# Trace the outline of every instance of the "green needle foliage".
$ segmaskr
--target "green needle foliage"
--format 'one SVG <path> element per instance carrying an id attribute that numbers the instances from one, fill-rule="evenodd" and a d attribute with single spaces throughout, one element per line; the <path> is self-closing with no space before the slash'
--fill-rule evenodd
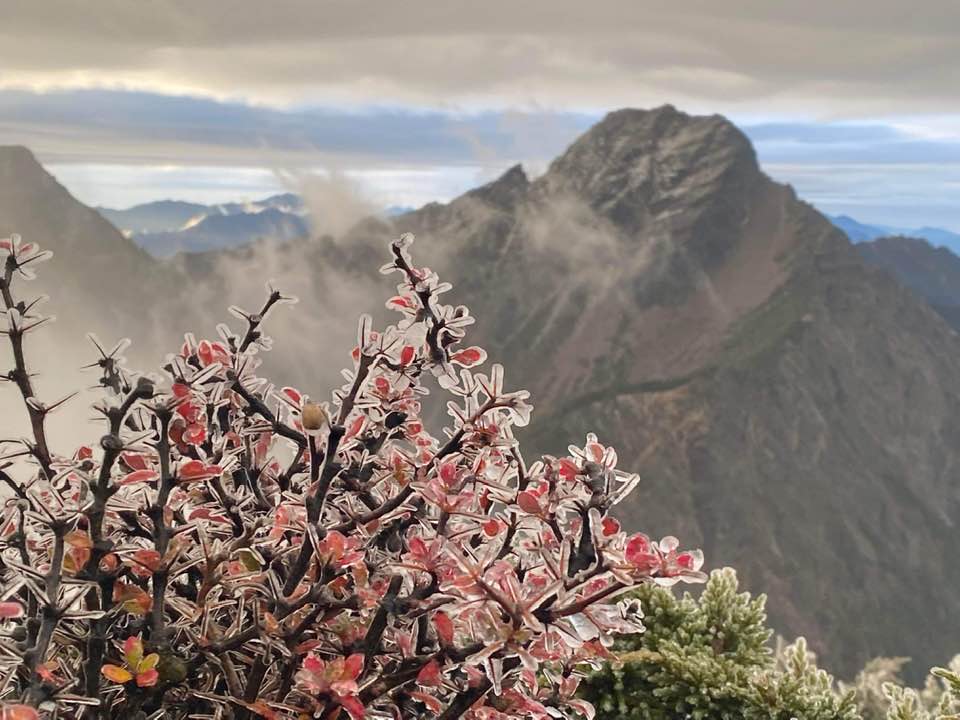
<path id="1" fill-rule="evenodd" d="M 915 689 L 903 686 L 899 671 L 906 662 L 907 658 L 878 658 L 869 662 L 857 676 L 852 687 L 855 691 L 863 720 L 960 720 L 960 701 L 957 696 L 960 691 L 960 656 L 956 656 L 947 668 L 934 668 L 928 676 L 923 688 Z"/>
<path id="2" fill-rule="evenodd" d="M 714 571 L 698 599 L 688 593 L 679 598 L 666 589 L 652 585 L 643 587 L 637 595 L 647 631 L 621 641 L 615 650 L 622 664 L 608 666 L 588 679 L 583 694 L 596 706 L 598 720 L 795 720 L 860 720 L 852 690 L 840 692 L 829 674 L 817 668 L 803 638 L 775 652 L 771 645 L 772 630 L 766 624 L 765 597 L 738 592 L 736 572 L 728 568 Z"/>

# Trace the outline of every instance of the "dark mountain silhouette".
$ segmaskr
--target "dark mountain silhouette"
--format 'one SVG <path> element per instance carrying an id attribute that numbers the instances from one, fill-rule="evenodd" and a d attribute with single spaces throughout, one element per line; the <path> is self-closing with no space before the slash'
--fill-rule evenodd
<path id="1" fill-rule="evenodd" d="M 903 236 L 923 239 L 935 246 L 945 246 L 955 253 L 960 252 L 960 234 L 941 228 L 927 226 L 911 229 L 880 225 L 862 223 L 847 215 L 831 216 L 827 215 L 831 222 L 846 233 L 850 240 L 857 242 L 869 241 L 884 237 L 897 236 Z"/>
<path id="2" fill-rule="evenodd" d="M 942 246 L 936 247 L 925 239 L 899 236 L 879 238 L 858 244 L 857 249 L 869 263 L 887 270 L 903 284 L 922 297 L 956 329 L 960 331 L 960 258 L 947 248 Z"/>
<path id="3" fill-rule="evenodd" d="M 211 207 L 202 204 L 171 200 L 162 200 L 138 205 L 122 210 L 100 207 L 96 208 L 98 212 L 118 228 L 131 235 L 177 230 L 193 220 L 211 212 Z"/>
<path id="4" fill-rule="evenodd" d="M 156 257 L 169 257 L 179 252 L 197 252 L 242 246 L 258 239 L 287 240 L 308 235 L 309 230 L 305 207 L 301 198 L 293 193 L 283 193 L 250 203 L 227 203 L 216 205 L 206 205 L 168 200 L 141 204 L 125 210 L 98 208 L 100 213 L 142 247 Z"/>
<path id="5" fill-rule="evenodd" d="M 306 236 L 310 231 L 305 217 L 270 207 L 254 212 L 240 212 L 229 214 L 208 214 L 194 224 L 179 230 L 147 233 L 134 236 L 135 242 L 156 257 L 166 257 L 182 252 L 198 252 L 240 246 L 262 238 L 284 241 L 294 238 Z"/>

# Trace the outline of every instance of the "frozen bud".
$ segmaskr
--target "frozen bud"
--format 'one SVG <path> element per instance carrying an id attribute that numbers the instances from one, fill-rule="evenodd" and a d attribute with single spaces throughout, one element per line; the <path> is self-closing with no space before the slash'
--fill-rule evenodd
<path id="1" fill-rule="evenodd" d="M 301 413 L 301 417 L 303 428 L 309 431 L 322 429 L 328 422 L 327 414 L 319 404 L 307 402 L 303 407 Z"/>
<path id="2" fill-rule="evenodd" d="M 408 415 L 406 413 L 398 411 L 392 411 L 386 415 L 384 422 L 385 427 L 392 430 L 404 423 Z"/>
<path id="3" fill-rule="evenodd" d="M 136 392 L 141 398 L 148 399 L 153 398 L 155 391 L 154 382 L 149 378 L 145 377 L 141 377 L 137 379 Z"/>
<path id="4" fill-rule="evenodd" d="M 117 452 L 121 451 L 123 448 L 123 442 L 117 434 L 111 433 L 101 437 L 100 443 L 101 447 L 105 450 Z"/>
<path id="5" fill-rule="evenodd" d="M 393 241 L 393 246 L 399 249 L 403 249 L 408 247 L 413 244 L 415 237 L 413 233 L 407 232 L 403 234 L 398 238 Z"/>

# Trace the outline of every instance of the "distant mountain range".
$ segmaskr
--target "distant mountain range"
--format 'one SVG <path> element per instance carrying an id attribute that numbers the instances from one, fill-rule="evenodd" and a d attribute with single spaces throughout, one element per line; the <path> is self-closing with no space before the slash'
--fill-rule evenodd
<path id="1" fill-rule="evenodd" d="M 617 110 L 588 131 L 533 181 L 518 167 L 446 204 L 433 203 L 409 213 L 363 220 L 342 237 L 298 238 L 157 260 L 71 197 L 23 148 L 0 149 L 0 235 L 15 231 L 56 251 L 39 282 L 64 320 L 53 329 L 68 338 L 89 327 L 112 339 L 122 333 L 145 339 L 149 357 L 178 346 L 186 329 L 211 336 L 227 305 L 257 307 L 265 278 L 302 300 L 296 308 L 276 313 L 267 324 L 278 349 L 267 358 L 273 378 L 321 398 L 355 341 L 354 316 L 368 310 L 382 324 L 391 283 L 378 274 L 388 239 L 403 231 L 416 232 L 415 258 L 454 283 L 452 294 L 478 317 L 470 336 L 506 367 L 509 387 L 529 387 L 537 411 L 522 439 L 532 451 L 559 453 L 591 429 L 619 451 L 620 466 L 639 472 L 643 482 L 618 511 L 628 529 L 679 535 L 686 544 L 703 546 L 709 567 L 735 565 L 749 590 L 768 592 L 771 619 L 782 634 L 805 634 L 828 666 L 849 677 L 872 655 L 913 656 L 919 668 L 947 661 L 960 646 L 960 556 L 954 550 L 960 538 L 960 335 L 895 273 L 873 266 L 828 219 L 762 172 L 748 138 L 721 116 L 693 117 L 668 106 L 651 111 Z"/>
<path id="2" fill-rule="evenodd" d="M 303 201 L 296 194 L 284 193 L 251 203 L 228 203 L 211 206 L 187 202 L 167 200 L 141 204 L 125 210 L 118 210 L 100 207 L 98 212 L 142 247 L 156 257 L 168 257 L 180 252 L 200 252 L 243 245 L 259 239 L 287 240 L 308 235 L 309 226 Z"/>
<path id="3" fill-rule="evenodd" d="M 933 227 L 907 228 L 862 223 L 847 215 L 839 215 L 835 216 L 827 215 L 833 224 L 845 232 L 852 242 L 863 242 L 889 236 L 900 236 L 924 239 L 933 245 L 946 247 L 956 254 L 960 254 L 960 234 L 945 229 Z"/>
<path id="4" fill-rule="evenodd" d="M 140 246 L 156 257 L 169 257 L 181 252 L 193 253 L 235 248 L 263 239 L 284 241 L 309 235 L 310 229 L 309 214 L 302 199 L 294 193 L 283 193 L 252 202 L 235 202 L 213 205 L 171 200 L 163 200 L 142 204 L 123 210 L 100 207 L 96 210 Z M 923 239 L 935 246 L 944 246 L 960 256 L 960 234 L 936 227 L 902 228 L 861 222 L 847 215 L 827 215 L 827 218 L 856 244 L 892 236 L 899 236 Z M 381 213 L 388 218 L 412 211 L 411 207 L 389 206 Z"/>
<path id="5" fill-rule="evenodd" d="M 193 253 L 240 247 L 258 240 L 274 240 L 285 241 L 310 235 L 310 217 L 302 198 L 292 193 L 282 193 L 255 202 L 206 205 L 181 201 L 165 200 L 141 204 L 122 211 L 98 206 L 97 211 L 140 246 L 156 257 L 165 258 L 181 252 Z M 387 216 L 402 214 L 412 208 L 388 207 L 382 213 Z"/>

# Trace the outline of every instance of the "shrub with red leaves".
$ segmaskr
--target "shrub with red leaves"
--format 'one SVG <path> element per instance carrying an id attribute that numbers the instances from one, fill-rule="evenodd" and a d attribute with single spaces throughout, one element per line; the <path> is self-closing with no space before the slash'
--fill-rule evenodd
<path id="1" fill-rule="evenodd" d="M 378 331 L 364 315 L 344 383 L 327 403 L 256 376 L 261 352 L 271 345 L 260 329 L 265 316 L 286 299 L 272 288 L 260 312 L 230 309 L 244 323 L 240 333 L 220 325 L 218 341 L 188 339 L 156 377 L 129 372 L 118 356 L 124 345 L 100 354 L 104 435 L 70 455 L 56 454 L 48 443 L 44 420 L 59 404 L 39 401 L 25 360 L 24 337 L 45 322 L 34 304 L 14 300 L 14 283 L 50 255 L 15 238 L 0 242 L 4 270 L 0 284 L 15 367 L 4 375 L 23 395 L 33 432 L 30 440 L 4 441 L 0 478 L 9 490 L 0 527 L 0 718 L 400 718 L 479 719 L 592 717 L 592 707 L 575 695 L 582 669 L 603 660 L 614 635 L 642 629 L 636 610 L 617 597 L 644 582 L 702 581 L 700 553 L 678 551 L 675 538 L 629 537 L 608 513 L 635 485 L 638 477 L 616 469 L 616 453 L 590 436 L 567 457 L 525 462 L 512 432 L 531 417 L 526 391 L 507 391 L 499 364 L 481 372 L 485 351 L 462 343 L 473 319 L 465 307 L 441 304 L 439 295 L 451 289 L 430 270 L 412 265 L 408 234 L 393 242 L 385 273 L 399 273 L 398 294 L 386 303 L 401 314 L 398 323 Z M 449 427 L 433 436 L 420 416 L 428 384 L 448 394 Z"/>

